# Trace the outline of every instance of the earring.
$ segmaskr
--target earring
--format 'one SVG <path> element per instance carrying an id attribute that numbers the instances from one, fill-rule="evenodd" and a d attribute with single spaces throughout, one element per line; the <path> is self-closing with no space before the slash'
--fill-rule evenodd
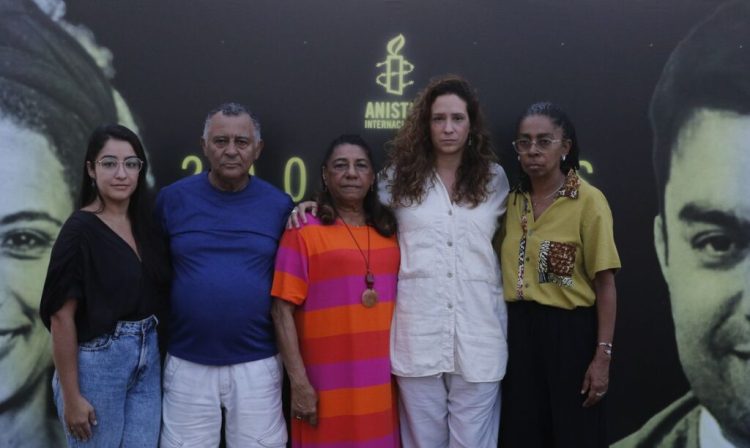
<path id="1" fill-rule="evenodd" d="M 519 163 L 521 158 L 519 154 L 517 157 L 518 162 L 519 160 Z"/>
<path id="2" fill-rule="evenodd" d="M 563 155 L 562 158 L 563 163 L 566 159 L 566 155 Z"/>
<path id="3" fill-rule="evenodd" d="M 95 178 L 91 178 L 91 185 L 93 189 L 96 189 L 97 188 Z"/>
<path id="4" fill-rule="evenodd" d="M 468 138 L 467 145 L 469 147 L 471 147 L 473 142 L 472 137 L 470 134 Z"/>

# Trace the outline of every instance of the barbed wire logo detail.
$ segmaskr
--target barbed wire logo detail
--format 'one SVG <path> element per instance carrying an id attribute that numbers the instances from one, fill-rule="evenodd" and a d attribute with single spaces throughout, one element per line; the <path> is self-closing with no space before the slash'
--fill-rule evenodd
<path id="1" fill-rule="evenodd" d="M 405 44 L 405 40 L 404 35 L 400 34 L 389 41 L 386 47 L 388 54 L 385 60 L 376 64 L 376 68 L 385 67 L 385 71 L 379 74 L 376 78 L 376 83 L 385 88 L 386 92 L 395 95 L 403 95 L 404 88 L 413 84 L 413 81 L 406 81 L 406 76 L 414 70 L 414 65 L 407 60 L 400 54 Z"/>

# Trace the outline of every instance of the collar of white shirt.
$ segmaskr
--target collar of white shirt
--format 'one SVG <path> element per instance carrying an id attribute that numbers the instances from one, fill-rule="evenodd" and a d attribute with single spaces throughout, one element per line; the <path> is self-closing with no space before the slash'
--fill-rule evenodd
<path id="1" fill-rule="evenodd" d="M 735 445 L 725 438 L 718 423 L 708 410 L 702 407 L 701 409 L 699 427 L 699 446 L 703 448 L 735 448 Z"/>

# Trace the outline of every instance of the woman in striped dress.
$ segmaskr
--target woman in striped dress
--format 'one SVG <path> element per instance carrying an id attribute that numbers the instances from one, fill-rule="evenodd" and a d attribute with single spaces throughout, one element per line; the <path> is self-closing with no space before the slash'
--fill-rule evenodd
<path id="1" fill-rule="evenodd" d="M 272 309 L 279 347 L 291 384 L 292 447 L 399 447 L 397 407 L 389 357 L 389 340 L 400 257 L 396 235 L 396 222 L 393 212 L 378 201 L 371 151 L 359 136 L 343 135 L 331 143 L 321 169 L 323 191 L 318 197 L 318 218 L 308 215 L 306 226 L 286 230 L 278 250 L 272 294 L 276 299 Z"/>

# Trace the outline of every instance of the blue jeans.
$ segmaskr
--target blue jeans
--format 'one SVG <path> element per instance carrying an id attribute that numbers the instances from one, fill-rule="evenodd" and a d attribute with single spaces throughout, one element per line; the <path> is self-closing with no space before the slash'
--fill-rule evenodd
<path id="1" fill-rule="evenodd" d="M 74 439 L 68 432 L 63 419 L 63 398 L 57 371 L 53 376 L 52 385 L 59 418 L 63 423 L 69 447 L 157 447 L 159 438 L 161 411 L 160 361 L 156 331 L 157 320 L 153 315 L 143 320 L 131 322 L 119 321 L 113 333 L 100 336 L 79 345 L 78 360 L 79 387 L 82 395 L 94 407 L 98 425 L 92 427 L 93 437 L 84 442 Z"/>

